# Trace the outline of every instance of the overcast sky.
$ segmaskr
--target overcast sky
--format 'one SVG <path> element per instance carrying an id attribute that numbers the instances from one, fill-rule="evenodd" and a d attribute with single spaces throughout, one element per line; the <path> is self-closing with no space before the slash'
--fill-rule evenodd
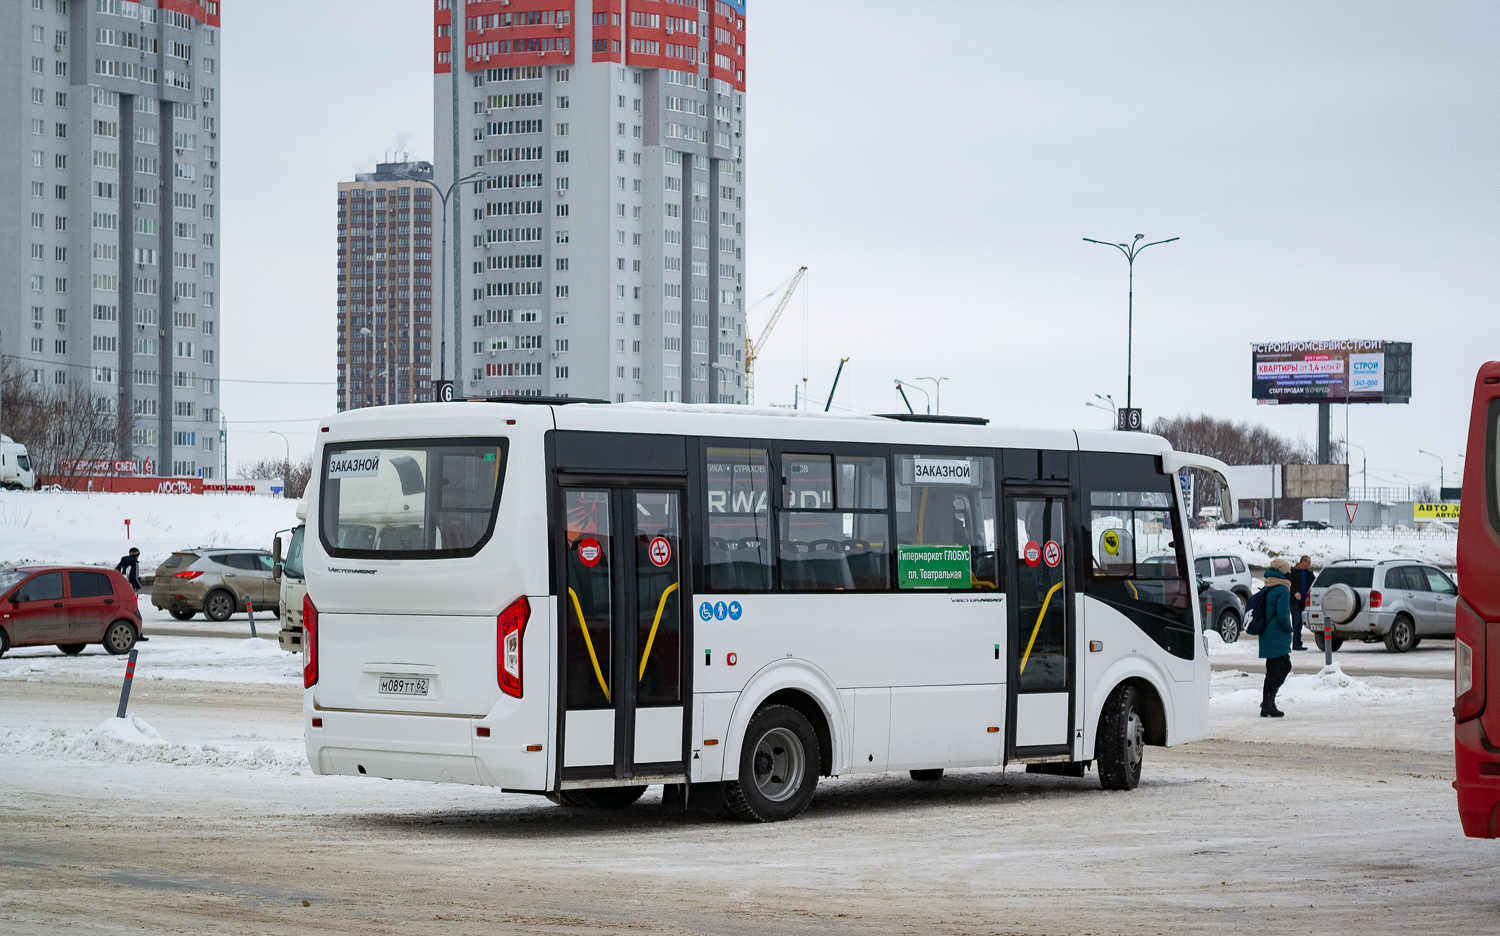
<path id="1" fill-rule="evenodd" d="M 1199 412 L 1262 423 L 1290 437 L 1315 438 L 1315 406 L 1257 407 L 1250 398 L 1250 342 L 1326 338 L 1371 338 L 1414 342 L 1413 403 L 1351 408 L 1351 441 L 1368 449 L 1371 485 L 1436 482 L 1437 463 L 1418 448 L 1444 456 L 1451 481 L 1461 468 L 1474 370 L 1500 353 L 1496 155 L 1500 137 L 1500 7 L 1492 3 L 1063 3 L 752 0 L 748 13 L 746 294 L 755 302 L 805 263 L 808 291 L 794 299 L 758 367 L 758 402 L 789 404 L 802 378 L 821 407 L 841 357 L 849 357 L 833 406 L 871 413 L 899 410 L 894 378 L 944 377 L 941 409 L 1011 424 L 1105 428 L 1110 417 L 1083 405 L 1098 392 L 1124 404 L 1126 264 L 1118 252 L 1081 239 L 1182 238 L 1146 252 L 1137 267 L 1134 400 L 1148 418 Z M 312 420 L 334 410 L 335 186 L 398 149 L 432 157 L 431 4 L 422 0 L 321 3 L 233 0 L 223 5 L 224 376 L 231 463 L 284 451 L 272 428 L 288 433 L 294 453 L 311 451 L 313 421 L 258 424 L 249 420 Z M 234 383 L 234 379 L 325 381 L 320 387 Z M 753 332 L 773 307 L 770 300 L 749 313 Z"/>

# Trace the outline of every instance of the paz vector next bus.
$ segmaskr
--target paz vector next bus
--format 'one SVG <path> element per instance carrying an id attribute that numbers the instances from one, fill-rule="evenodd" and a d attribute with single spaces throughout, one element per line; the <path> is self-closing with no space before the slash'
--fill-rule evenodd
<path id="1" fill-rule="evenodd" d="M 1222 462 L 1173 451 L 1163 438 L 1138 433 L 1003 429 L 964 417 L 835 417 L 766 408 L 540 401 L 415 404 L 364 409 L 335 416 L 320 427 L 306 517 L 304 636 L 306 752 L 315 772 L 489 785 L 583 807 L 626 807 L 657 783 L 673 798 L 753 821 L 791 819 L 807 807 L 820 776 L 896 771 L 935 781 L 946 769 L 1026 763 L 1029 770 L 1080 776 L 1093 763 L 1104 788 L 1131 789 L 1139 782 L 1144 745 L 1175 745 L 1206 733 L 1209 673 L 1178 471 L 1199 467 L 1222 484 L 1221 501 L 1234 513 Z"/>

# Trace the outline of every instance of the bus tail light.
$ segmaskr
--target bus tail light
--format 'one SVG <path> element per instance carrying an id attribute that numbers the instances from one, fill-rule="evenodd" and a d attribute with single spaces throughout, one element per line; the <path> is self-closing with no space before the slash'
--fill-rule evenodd
<path id="1" fill-rule="evenodd" d="M 304 688 L 309 688 L 317 683 L 319 675 L 318 665 L 317 610 L 309 595 L 304 595 L 302 614 L 303 638 L 302 642 L 304 665 Z"/>
<path id="2" fill-rule="evenodd" d="M 1369 593 L 1368 607 L 1371 609 L 1377 609 L 1381 607 L 1383 597 L 1380 591 L 1372 589 Z"/>
<path id="3" fill-rule="evenodd" d="M 1476 717 L 1483 713 L 1486 703 L 1486 685 L 1485 660 L 1486 644 L 1485 625 L 1474 614 L 1465 602 L 1459 601 L 1456 610 L 1455 674 L 1455 694 L 1454 717 L 1458 724 Z"/>
<path id="4" fill-rule="evenodd" d="M 518 698 L 523 696 L 522 644 L 525 628 L 530 616 L 530 607 L 527 598 L 523 594 L 502 611 L 497 619 L 497 675 L 499 687 L 506 694 Z"/>

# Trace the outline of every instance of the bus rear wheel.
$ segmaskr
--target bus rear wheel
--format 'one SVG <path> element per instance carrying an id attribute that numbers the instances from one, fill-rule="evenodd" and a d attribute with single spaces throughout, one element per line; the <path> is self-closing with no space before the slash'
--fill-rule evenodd
<path id="1" fill-rule="evenodd" d="M 805 716 L 795 708 L 783 705 L 770 705 L 757 712 L 750 722 L 741 751 L 738 780 L 724 784 L 724 809 L 729 815 L 746 821 L 767 822 L 788 820 L 800 815 L 809 805 L 815 790 L 821 758 L 816 732 Z"/>
<path id="2" fill-rule="evenodd" d="M 1136 689 L 1128 684 L 1121 684 L 1111 692 L 1101 711 L 1096 749 L 1096 762 L 1102 788 L 1108 790 L 1132 790 L 1138 785 L 1142 769 L 1144 746 L 1144 721 L 1138 707 Z"/>

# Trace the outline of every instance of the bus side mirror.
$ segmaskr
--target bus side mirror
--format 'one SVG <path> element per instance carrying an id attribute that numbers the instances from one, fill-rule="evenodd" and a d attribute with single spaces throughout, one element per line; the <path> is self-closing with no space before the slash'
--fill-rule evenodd
<path id="1" fill-rule="evenodd" d="M 273 580 L 280 582 L 282 578 L 283 571 L 282 548 L 282 541 L 280 536 L 275 536 L 273 543 Z"/>

